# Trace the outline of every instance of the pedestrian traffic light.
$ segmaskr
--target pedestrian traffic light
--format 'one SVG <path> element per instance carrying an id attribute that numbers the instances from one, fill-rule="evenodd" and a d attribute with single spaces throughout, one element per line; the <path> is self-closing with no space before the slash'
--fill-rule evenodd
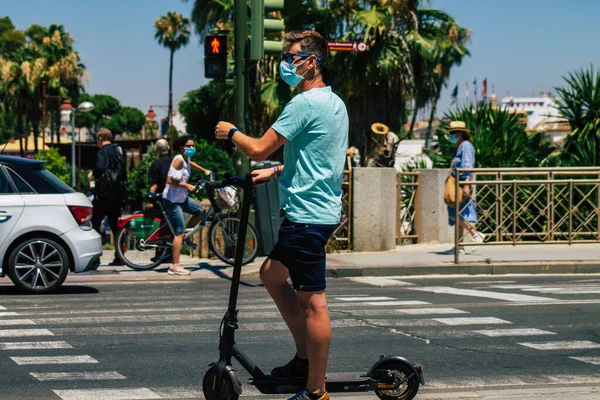
<path id="1" fill-rule="evenodd" d="M 225 77 L 227 72 L 227 35 L 207 35 L 204 42 L 205 46 L 204 48 L 205 58 L 205 77 L 208 79 Z"/>
<path id="2" fill-rule="evenodd" d="M 265 18 L 265 14 L 274 11 L 281 11 L 284 7 L 284 0 L 252 0 L 251 5 L 251 19 L 250 52 L 250 59 L 254 61 L 262 60 L 266 52 L 271 54 L 283 52 L 283 45 L 281 41 L 265 40 L 265 34 L 272 32 L 281 32 L 284 28 L 283 19 Z"/>

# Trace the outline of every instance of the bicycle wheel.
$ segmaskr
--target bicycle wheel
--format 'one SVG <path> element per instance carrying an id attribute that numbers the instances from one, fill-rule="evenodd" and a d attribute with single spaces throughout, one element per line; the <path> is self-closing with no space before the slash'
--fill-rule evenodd
<path id="1" fill-rule="evenodd" d="M 214 254 L 222 261 L 230 265 L 234 265 L 235 252 L 240 224 L 240 218 L 229 216 L 220 218 L 217 216 L 211 225 L 209 231 L 209 245 Z M 252 224 L 248 223 L 247 228 L 244 253 L 242 265 L 245 265 L 251 262 L 256 258 L 258 251 L 258 236 L 256 228 Z"/>
<path id="2" fill-rule="evenodd" d="M 122 229 L 117 238 L 117 253 L 125 265 L 135 270 L 150 270 L 161 264 L 162 261 L 165 257 L 170 246 L 166 244 L 155 244 L 147 245 L 142 243 L 140 238 L 127 229 Z"/>

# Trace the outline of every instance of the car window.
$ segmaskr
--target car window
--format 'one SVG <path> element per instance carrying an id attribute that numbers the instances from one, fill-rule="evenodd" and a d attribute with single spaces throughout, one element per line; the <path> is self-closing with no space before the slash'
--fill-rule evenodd
<path id="1" fill-rule="evenodd" d="M 12 180 L 15 186 L 16 186 L 17 192 L 26 194 L 29 193 L 35 193 L 35 191 L 18 175 L 11 169 L 7 167 L 8 174 Z"/>
<path id="2" fill-rule="evenodd" d="M 5 194 L 10 194 L 14 193 L 14 191 L 11 184 L 6 177 L 6 176 L 2 167 L 0 165 L 0 195 Z"/>

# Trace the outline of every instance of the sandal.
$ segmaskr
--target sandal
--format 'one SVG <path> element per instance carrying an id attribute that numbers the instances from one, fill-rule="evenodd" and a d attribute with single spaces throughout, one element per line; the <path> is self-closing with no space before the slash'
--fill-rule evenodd
<path id="1" fill-rule="evenodd" d="M 171 265 L 173 266 L 169 267 L 168 272 L 169 275 L 180 275 L 184 276 L 191 275 L 191 272 L 185 269 L 179 264 L 175 265 Z"/>

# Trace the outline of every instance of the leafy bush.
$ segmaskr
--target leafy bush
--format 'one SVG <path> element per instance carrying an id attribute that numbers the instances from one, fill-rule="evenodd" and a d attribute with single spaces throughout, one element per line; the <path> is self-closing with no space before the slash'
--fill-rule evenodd
<path id="1" fill-rule="evenodd" d="M 62 156 L 57 148 L 49 148 L 49 149 L 41 151 L 35 154 L 35 159 L 40 160 L 46 160 L 45 168 L 66 183 L 70 185 L 71 183 L 71 169 L 70 165 L 66 161 L 66 157 Z"/>

